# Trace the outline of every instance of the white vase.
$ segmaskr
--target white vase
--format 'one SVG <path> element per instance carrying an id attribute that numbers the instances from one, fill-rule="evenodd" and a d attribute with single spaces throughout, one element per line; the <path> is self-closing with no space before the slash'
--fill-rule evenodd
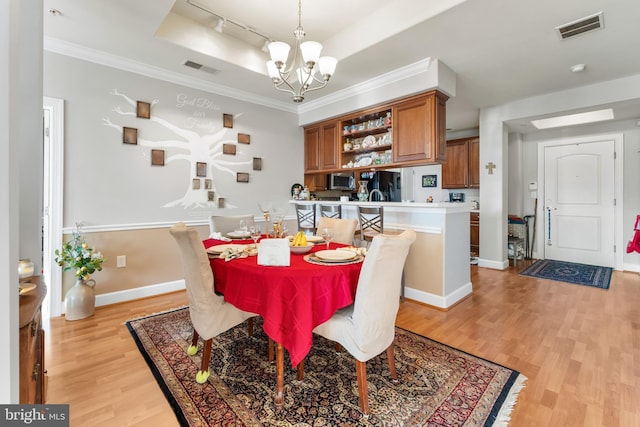
<path id="1" fill-rule="evenodd" d="M 86 318 L 93 315 L 95 311 L 95 289 L 94 289 L 96 282 L 92 279 L 86 280 L 78 279 L 75 284 L 67 293 L 65 297 L 65 320 L 78 320 Z"/>

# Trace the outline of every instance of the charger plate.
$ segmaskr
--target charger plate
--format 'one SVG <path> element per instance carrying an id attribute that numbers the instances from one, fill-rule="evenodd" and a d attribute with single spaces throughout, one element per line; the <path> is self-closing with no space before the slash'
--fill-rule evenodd
<path id="1" fill-rule="evenodd" d="M 327 260 L 316 257 L 314 253 L 305 255 L 303 259 L 307 262 L 313 264 L 329 266 L 334 265 L 345 265 L 358 263 L 363 261 L 364 257 L 360 255 L 356 255 L 356 256 L 350 259 L 344 260 Z"/>
<path id="2" fill-rule="evenodd" d="M 237 251 L 244 251 L 248 246 L 249 245 L 238 244 L 234 244 L 230 243 L 232 244 L 224 244 L 216 245 L 209 247 L 206 251 L 210 254 L 219 254 L 228 249 L 233 249 Z"/>

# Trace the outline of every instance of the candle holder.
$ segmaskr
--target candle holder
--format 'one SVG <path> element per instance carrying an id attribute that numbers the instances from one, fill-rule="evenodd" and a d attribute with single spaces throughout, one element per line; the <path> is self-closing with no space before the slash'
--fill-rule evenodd
<path id="1" fill-rule="evenodd" d="M 269 224 L 270 212 L 272 208 L 272 203 L 270 202 L 264 202 L 264 201 L 258 203 L 260 209 L 263 213 L 263 214 L 265 221 L 265 228 L 266 238 L 270 237 L 269 229 L 270 230 Z"/>

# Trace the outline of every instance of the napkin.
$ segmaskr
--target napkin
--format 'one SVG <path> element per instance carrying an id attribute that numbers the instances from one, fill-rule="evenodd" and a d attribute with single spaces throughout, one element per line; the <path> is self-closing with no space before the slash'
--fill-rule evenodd
<path id="1" fill-rule="evenodd" d="M 232 241 L 233 240 L 224 236 L 219 232 L 214 232 L 210 234 L 209 238 L 212 239 L 228 242 Z"/>
<path id="2" fill-rule="evenodd" d="M 258 246 L 258 257 L 257 262 L 260 265 L 275 266 L 290 266 L 290 257 L 289 238 L 284 238 L 280 239 L 276 238 L 270 239 L 262 239 Z"/>
<path id="3" fill-rule="evenodd" d="M 366 256 L 367 250 L 366 248 L 362 247 L 356 247 L 350 246 L 348 247 L 341 247 L 337 249 L 339 250 L 350 251 L 362 256 Z"/>
<path id="4" fill-rule="evenodd" d="M 226 248 L 219 256 L 219 258 L 223 259 L 227 262 L 234 259 L 239 258 L 245 258 L 249 255 L 248 254 L 245 250 L 240 250 L 236 248 Z"/>

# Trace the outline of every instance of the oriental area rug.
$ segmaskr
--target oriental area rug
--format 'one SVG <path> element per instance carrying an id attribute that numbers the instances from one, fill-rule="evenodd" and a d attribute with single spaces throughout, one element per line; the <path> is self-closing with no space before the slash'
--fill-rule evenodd
<path id="1" fill-rule="evenodd" d="M 518 372 L 396 327 L 395 358 L 399 382 L 391 382 L 385 353 L 367 362 L 370 414 L 367 418 L 360 412 L 354 359 L 347 351 L 337 352 L 333 343 L 315 335 L 312 349 L 305 360 L 305 375 L 302 381 L 296 380 L 296 373 L 285 356 L 285 403 L 279 407 L 274 404 L 275 377 L 275 363 L 267 360 L 268 340 L 261 327 L 261 318 L 255 318 L 254 335 L 248 336 L 246 322 L 214 338 L 210 365 L 211 375 L 205 384 L 196 384 L 195 377 L 202 356 L 202 342 L 197 355 L 190 357 L 187 353 L 193 331 L 187 307 L 126 322 L 128 328 L 175 413 L 180 425 L 189 426 L 491 426 L 506 426 L 518 394 L 522 390 L 526 378 Z"/>
<path id="2" fill-rule="evenodd" d="M 599 288 L 607 290 L 609 287 L 613 269 L 609 267 L 605 267 L 575 263 L 550 260 L 538 260 L 519 273 L 522 275 L 536 278 L 540 278 Z"/>

